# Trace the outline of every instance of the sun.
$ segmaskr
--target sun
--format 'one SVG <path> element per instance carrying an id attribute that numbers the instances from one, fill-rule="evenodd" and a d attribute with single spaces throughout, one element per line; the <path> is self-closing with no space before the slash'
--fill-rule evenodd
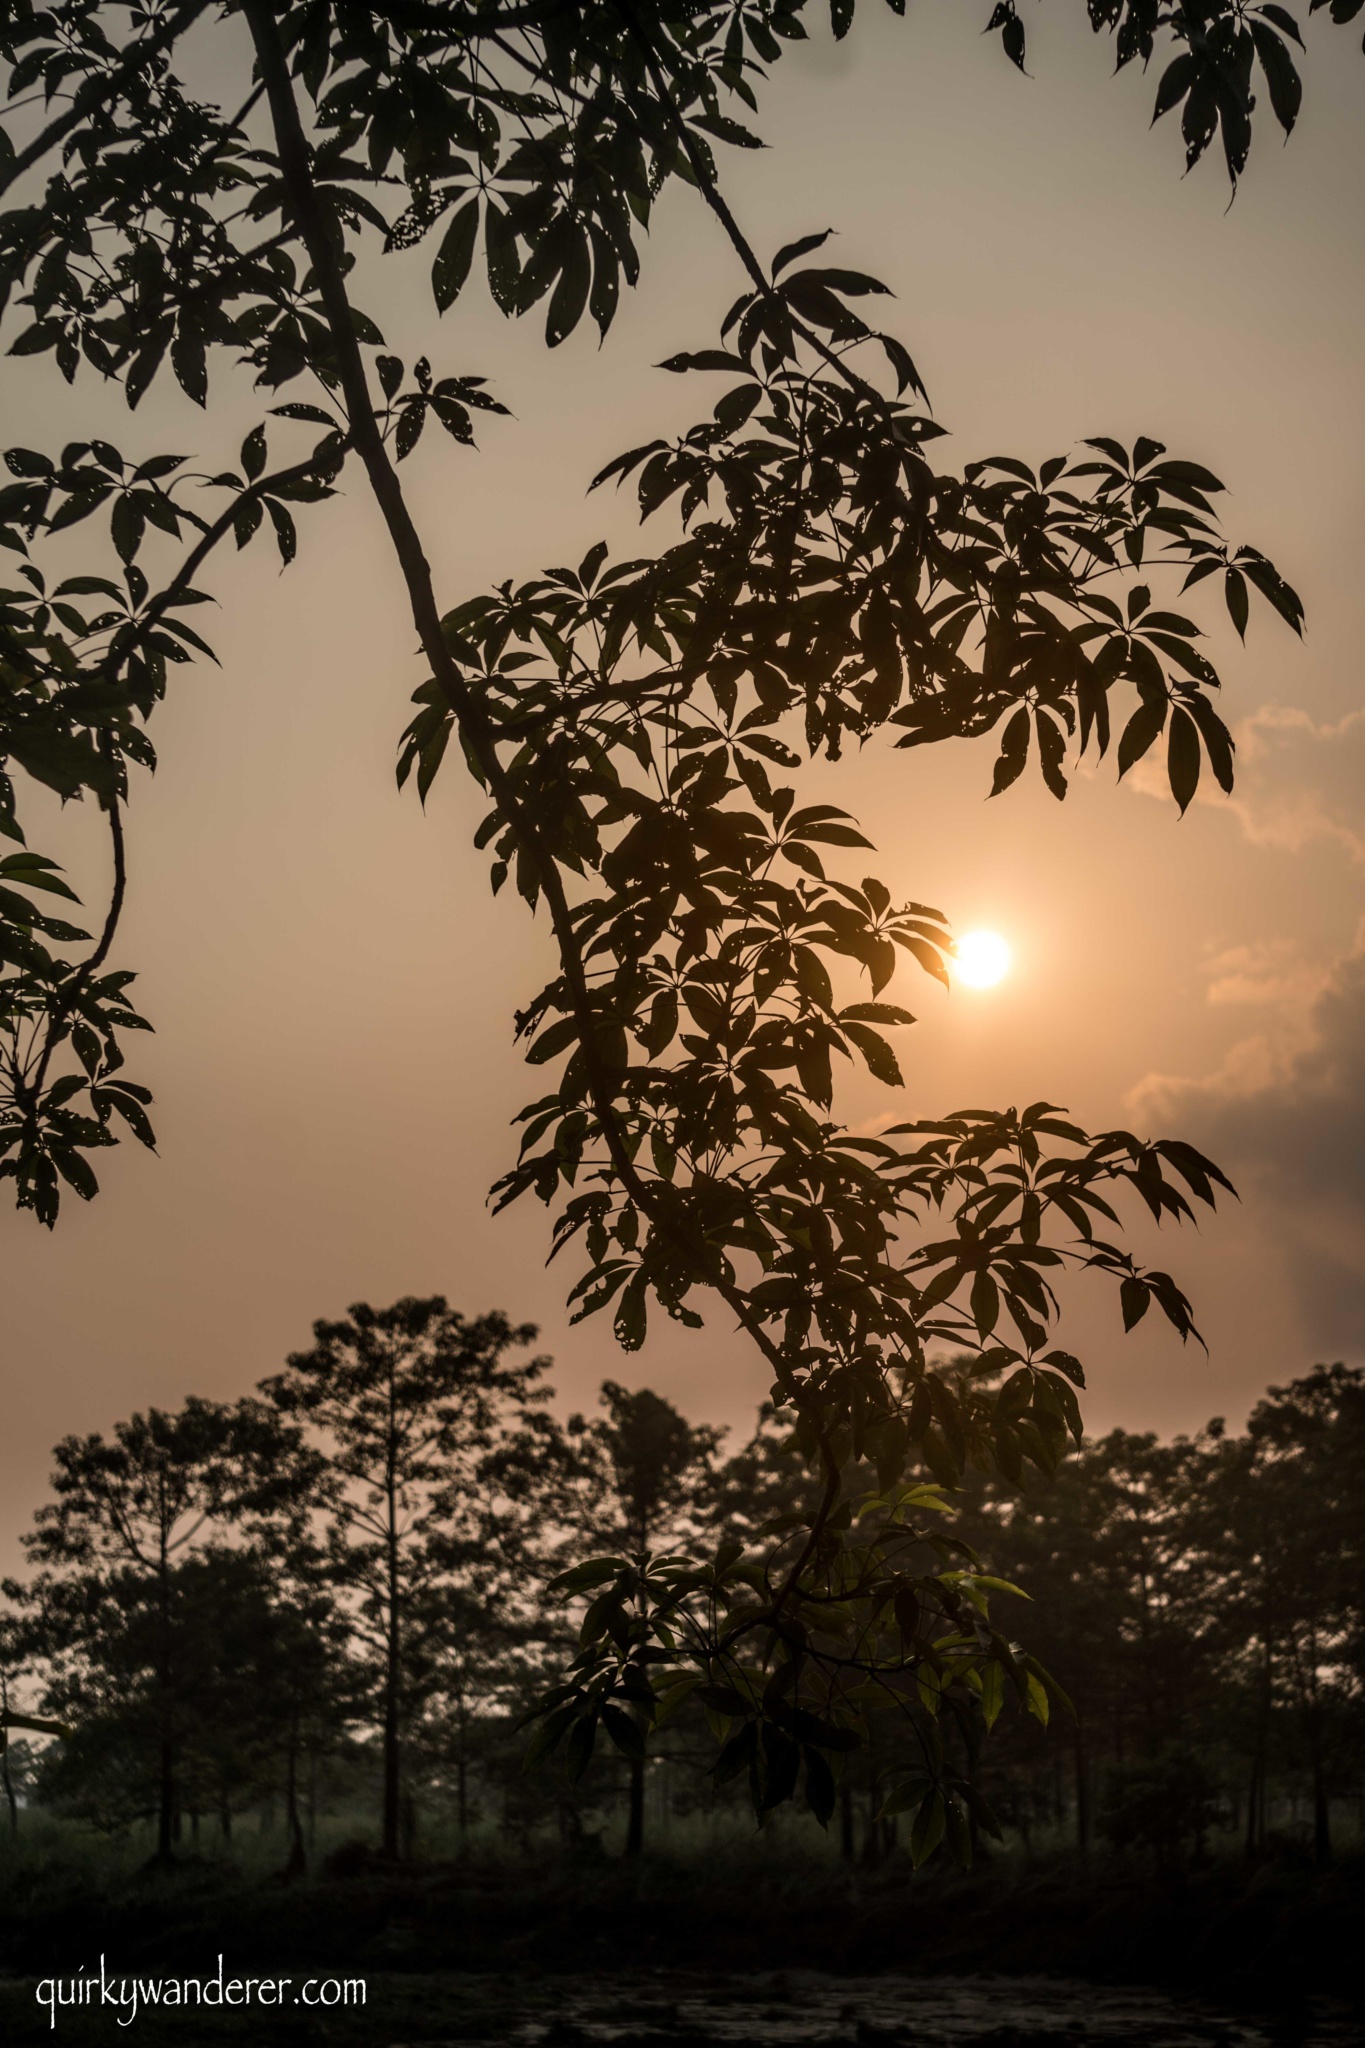
<path id="1" fill-rule="evenodd" d="M 975 930 L 965 934 L 957 941 L 956 958 L 953 968 L 955 978 L 966 986 L 981 989 L 995 986 L 1006 976 L 1012 964 L 1012 950 L 998 934 L 984 930 Z"/>

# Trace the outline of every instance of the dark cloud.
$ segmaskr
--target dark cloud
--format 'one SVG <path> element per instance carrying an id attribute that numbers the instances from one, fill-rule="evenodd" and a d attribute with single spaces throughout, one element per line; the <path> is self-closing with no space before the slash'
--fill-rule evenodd
<path id="1" fill-rule="evenodd" d="M 1307 1013 L 1305 1036 L 1295 1051 L 1277 1056 L 1263 1044 L 1244 1046 L 1223 1073 L 1204 1082 L 1151 1079 L 1136 1093 L 1142 1109 L 1218 1158 L 1283 1249 L 1307 1330 L 1316 1344 L 1336 1356 L 1365 1354 L 1365 931 L 1352 952 L 1337 963 Z"/>

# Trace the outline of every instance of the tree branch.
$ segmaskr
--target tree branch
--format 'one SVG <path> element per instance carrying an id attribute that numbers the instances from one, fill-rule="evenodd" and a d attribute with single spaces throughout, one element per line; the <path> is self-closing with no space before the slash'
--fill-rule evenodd
<path id="1" fill-rule="evenodd" d="M 716 216 L 761 296 L 780 308 L 793 329 L 852 389 L 875 405 L 888 418 L 890 409 L 882 393 L 850 367 L 847 361 L 794 314 L 765 271 L 724 198 L 704 154 L 683 117 L 654 48 L 628 0 L 616 0 L 630 33 L 638 45 L 662 110 L 686 156 L 704 200 Z M 918 386 L 926 400 L 928 393 Z"/>
<path id="2" fill-rule="evenodd" d="M 243 10 L 251 30 L 271 110 L 283 184 L 314 270 L 336 353 L 353 444 L 362 459 L 405 580 L 413 617 L 426 658 L 490 791 L 536 873 L 548 907 L 582 1045 L 594 1108 L 616 1171 L 635 1201 L 684 1253 L 702 1281 L 715 1287 L 765 1356 L 785 1390 L 794 1398 L 797 1390 L 786 1361 L 743 1297 L 690 1232 L 680 1228 L 637 1172 L 617 1119 L 611 1078 L 597 1041 L 596 1022 L 569 906 L 557 864 L 524 809 L 501 762 L 488 716 L 469 690 L 446 645 L 427 558 L 378 427 L 331 228 L 312 178 L 309 152 L 274 14 L 265 0 L 244 0 Z"/>
<path id="3" fill-rule="evenodd" d="M 109 817 L 115 872 L 109 907 L 96 948 L 77 969 L 48 1018 L 40 1057 L 32 1080 L 21 1082 L 16 1071 L 16 1095 L 21 1094 L 30 1112 L 36 1108 L 65 1023 L 93 977 L 109 956 L 126 898 L 126 846 L 119 799 L 116 793 L 104 805 Z M 313 457 L 251 483 L 204 533 L 171 582 L 154 598 L 136 624 L 126 646 L 120 651 L 119 666 L 164 616 L 176 597 L 192 586 L 192 578 L 216 545 L 232 530 L 237 512 L 246 497 L 259 498 L 310 475 L 316 467 Z M 117 678 L 118 666 L 110 680 Z"/>
<path id="4" fill-rule="evenodd" d="M 169 16 L 163 16 L 157 29 L 134 44 L 122 60 L 100 80 L 87 80 L 76 90 L 71 107 L 51 123 L 17 156 L 0 177 L 0 195 L 87 119 L 119 94 L 149 56 L 169 47 L 209 5 L 209 0 L 189 0 Z"/>

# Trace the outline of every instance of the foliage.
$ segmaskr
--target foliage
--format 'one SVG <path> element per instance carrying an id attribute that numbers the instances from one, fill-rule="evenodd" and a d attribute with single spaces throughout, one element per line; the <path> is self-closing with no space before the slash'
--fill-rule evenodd
<path id="1" fill-rule="evenodd" d="M 440 1689 L 465 1633 L 476 1634 L 483 1611 L 511 1604 L 511 1567 L 534 1577 L 526 1556 L 532 1533 L 517 1501 L 525 1498 L 527 1467 L 553 1447 L 553 1430 L 534 1405 L 546 1397 L 535 1385 L 546 1361 L 510 1358 L 536 1334 L 496 1313 L 468 1321 L 440 1298 L 405 1298 L 384 1311 L 357 1303 L 343 1321 L 315 1323 L 313 1349 L 292 1356 L 285 1370 L 262 1383 L 262 1392 L 281 1414 L 316 1439 L 319 1476 L 309 1506 L 322 1523 L 321 1549 L 304 1582 L 329 1584 L 350 1602 L 350 1629 L 368 1666 L 372 1709 L 383 1734 L 383 1850 L 393 1857 L 399 1851 L 403 1733 L 428 1695 Z"/>
<path id="2" fill-rule="evenodd" d="M 111 1759 L 112 1788 L 95 1802 L 103 1815 L 117 1820 L 144 1809 L 156 1812 L 159 1854 L 169 1855 L 178 1815 L 190 1729 L 216 1719 L 206 1673 L 220 1670 L 222 1652 L 205 1589 L 217 1589 L 227 1566 L 203 1563 L 210 1546 L 231 1525 L 252 1532 L 287 1531 L 295 1521 L 313 1470 L 294 1432 L 261 1403 L 246 1399 L 231 1406 L 191 1397 L 178 1414 L 153 1409 L 117 1426 L 112 1436 L 65 1437 L 55 1449 L 54 1500 L 40 1509 L 24 1546 L 38 1573 L 25 1586 L 6 1581 L 4 1591 L 21 1609 L 14 1633 L 20 1654 L 46 1660 L 48 1703 L 65 1721 L 81 1719 L 87 1779 L 96 1757 Z M 146 1762 L 147 1786 L 128 1776 L 129 1744 Z"/>
<path id="3" fill-rule="evenodd" d="M 328 497 L 357 457 L 384 519 L 429 669 L 399 761 L 425 795 L 452 739 L 491 803 L 478 839 L 553 925 L 559 972 L 518 1021 L 533 1065 L 564 1061 L 553 1089 L 526 1110 L 522 1156 L 498 1190 L 557 1203 L 556 1249 L 582 1244 L 578 1313 L 608 1308 L 627 1350 L 644 1341 L 650 1301 L 689 1324 L 710 1295 L 756 1344 L 820 1487 L 808 1510 L 757 1552 L 592 1564 L 583 1659 L 543 1727 L 585 1761 L 599 1722 L 631 1754 L 682 1688 L 710 1695 L 726 1769 L 747 1772 L 760 1811 L 805 1788 L 827 1816 L 834 1758 L 863 1741 L 868 1696 L 896 1699 L 921 1746 L 917 1851 L 970 1838 L 965 1798 L 943 1774 L 939 1713 L 995 1715 L 1006 1688 L 1044 1717 L 1045 1677 L 987 1618 L 987 1581 L 937 1525 L 939 1493 L 902 1477 L 912 1448 L 948 1487 L 970 1466 L 1051 1471 L 1079 1429 L 1080 1363 L 1054 1343 L 1058 1277 L 1088 1267 L 1116 1282 L 1127 1327 L 1155 1301 L 1184 1338 L 1195 1329 L 1183 1293 L 1112 1240 L 1118 1197 L 1178 1219 L 1227 1183 L 1189 1146 L 1081 1130 L 1046 1103 L 850 1135 L 834 1118 L 835 1055 L 899 1084 L 891 1040 L 911 1015 L 881 998 L 901 953 L 942 977 L 952 941 L 939 911 L 826 871 L 829 854 L 867 845 L 848 817 L 775 777 L 889 730 L 900 746 L 993 733 L 1000 791 L 1034 758 L 1060 798 L 1069 748 L 1115 751 L 1121 774 L 1164 736 L 1170 787 L 1183 811 L 1203 769 L 1228 788 L 1233 756 L 1197 627 L 1147 580 L 1216 581 L 1240 633 L 1254 587 L 1297 632 L 1299 601 L 1260 552 L 1224 541 L 1212 510 L 1218 479 L 1149 437 L 1031 466 L 1006 456 L 940 474 L 912 356 L 856 309 L 886 288 L 820 257 L 824 234 L 804 236 L 761 265 L 717 187 L 716 143 L 746 146 L 758 79 L 806 29 L 801 0 L 689 11 L 636 3 L 341 6 L 240 0 L 223 61 L 255 55 L 235 112 L 194 97 L 171 64 L 210 25 L 207 5 L 17 4 L 0 35 L 19 121 L 0 175 L 32 194 L 0 222 L 0 288 L 21 313 L 12 351 L 119 383 L 131 407 L 167 372 L 201 406 L 226 350 L 270 393 L 309 380 L 244 439 L 237 467 L 203 474 L 172 452 L 134 460 L 104 441 L 11 452 L 0 516 L 19 586 L 4 596 L 0 746 L 22 775 L 104 809 L 115 860 L 109 911 L 94 947 L 32 900 L 68 886 L 20 837 L 17 783 L 0 786 L 0 824 L 21 850 L 5 862 L 1 1171 L 49 1224 L 65 1185 L 94 1194 L 89 1152 L 113 1142 L 115 1115 L 150 1143 L 143 1089 L 120 1078 L 129 975 L 106 971 L 126 890 L 122 818 L 130 769 L 153 763 L 145 726 L 174 666 L 208 650 L 183 615 L 218 544 L 269 530 L 291 560 L 299 506 Z M 635 479 L 643 514 L 670 506 L 684 530 L 655 557 L 607 566 L 606 555 L 442 612 L 397 471 L 434 422 L 468 445 L 475 411 L 501 411 L 481 379 L 403 363 L 350 292 L 360 250 L 408 251 L 439 231 L 431 282 L 438 310 L 457 300 L 481 242 L 494 300 L 511 315 L 545 302 L 550 347 L 589 317 L 605 334 L 661 187 L 676 175 L 700 190 L 751 282 L 711 348 L 667 366 L 733 380 L 707 417 L 677 442 L 630 451 L 601 474 Z M 1170 51 L 1157 111 L 1179 104 L 1191 162 L 1220 134 L 1230 176 L 1245 165 L 1258 64 L 1282 128 L 1297 115 L 1296 21 L 1279 5 L 1090 0 L 1121 61 Z M 48 543 L 105 510 L 116 570 L 65 576 Z M 1011 0 L 988 20 L 1022 68 L 1025 32 Z M 943 1343 L 969 1347 L 971 1367 L 945 1375 L 929 1359 Z M 852 0 L 832 0 L 834 34 L 850 29 Z M 864 1460 L 878 1467 L 870 1497 L 852 1490 Z"/>
<path id="4" fill-rule="evenodd" d="M 1082 1855 L 1102 1842 L 1162 1873 L 1196 1864 L 1230 1839 L 1253 1863 L 1286 1848 L 1329 1862 L 1365 1767 L 1365 1603 L 1358 1531 L 1363 1373 L 1335 1365 L 1271 1390 L 1239 1434 L 1218 1424 L 1172 1443 L 1116 1430 L 1020 1488 L 976 1473 L 954 1500 L 957 1534 L 1030 1598 L 1028 1639 L 1067 1690 L 1075 1714 L 1001 1717 L 986 1744 L 987 1697 L 921 1710 L 913 1740 L 941 1746 L 937 1778 L 977 1822 L 1036 1852 L 1071 1836 Z M 162 1736 L 169 1725 L 175 1745 L 174 1820 L 212 1815 L 225 1845 L 241 1812 L 277 1805 L 286 1819 L 290 1874 L 302 1872 L 320 1784 L 324 1805 L 371 1803 L 384 1778 L 375 1650 L 354 1597 L 299 1534 L 295 1507 L 282 1497 L 267 1522 L 221 1522 L 177 1552 L 165 1580 L 113 1567 L 96 1583 L 76 1556 L 45 1564 L 0 1630 L 7 1699 L 44 1709 L 12 1717 L 30 1729 L 65 1719 L 68 1739 L 16 1756 L 16 1798 L 120 1830 L 158 1808 Z M 652 1718 L 626 1707 L 637 1733 L 616 1744 L 618 1702 L 604 1700 L 591 1760 L 574 1783 L 575 1754 L 522 1769 L 524 1714 L 565 1648 L 539 1582 L 558 1549 L 623 1533 L 622 1497 L 594 1452 L 617 1432 L 672 1451 L 650 1464 L 687 1474 L 649 1530 L 657 1558 L 680 1540 L 718 1542 L 760 1562 L 765 1522 L 808 1513 L 812 1478 L 772 1409 L 732 1454 L 648 1389 L 629 1396 L 608 1382 L 600 1436 L 585 1450 L 583 1429 L 537 1431 L 537 1457 L 516 1453 L 521 1512 L 538 1541 L 505 1544 L 497 1571 L 453 1570 L 405 1615 L 400 1849 L 411 1855 L 416 1813 L 429 1849 L 448 1814 L 466 1851 L 495 1832 L 528 1855 L 549 1831 L 581 1859 L 622 1805 L 628 1844 L 676 1857 L 690 1827 L 736 1819 L 748 1772 L 718 1767 L 713 1725 L 744 1720 L 726 1692 L 685 1687 Z M 923 1853 L 925 1828 L 901 1698 L 891 1689 L 864 1704 L 865 1743 L 828 1749 L 834 1831 L 845 1858 Z M 641 1551 L 619 1557 L 580 1595 L 627 1645 L 641 1611 L 658 1621 L 659 1567 Z M 700 1609 L 696 1600 L 662 1621 L 681 1635 Z M 816 1750 L 815 1729 L 792 1716 L 793 1738 Z M 517 1441 L 516 1405 L 503 1413 L 508 1442 Z M 319 1427 L 325 1454 L 341 1448 Z"/>
<path id="5" fill-rule="evenodd" d="M 964 1511 L 965 1530 L 1034 1597 L 1030 1635 L 1073 1699 L 1076 1717 L 1066 1731 L 1070 1810 L 1082 1849 L 1098 1826 L 1110 1839 L 1145 1847 L 1166 1861 L 1194 1847 L 1215 1803 L 1220 1821 L 1241 1826 L 1247 1855 L 1259 1858 L 1271 1845 L 1275 1799 L 1305 1802 L 1318 1861 L 1330 1858 L 1330 1806 L 1356 1783 L 1360 1769 L 1365 1603 L 1357 1529 L 1361 1470 L 1362 1372 L 1340 1365 L 1317 1368 L 1256 1404 L 1244 1433 L 1233 1436 L 1218 1419 L 1197 1436 L 1168 1443 L 1118 1430 L 1086 1447 L 1047 1484 L 1032 1482 L 1019 1495 L 987 1482 Z M 1058 1764 L 1007 1737 L 985 1773 L 993 1799 L 1025 1824 L 1038 1804 L 1038 1777 Z"/>

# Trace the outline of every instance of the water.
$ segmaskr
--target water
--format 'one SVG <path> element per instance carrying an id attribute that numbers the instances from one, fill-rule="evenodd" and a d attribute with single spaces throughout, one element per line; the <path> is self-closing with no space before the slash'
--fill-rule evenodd
<path id="1" fill-rule="evenodd" d="M 573 2048 L 573 2044 L 609 2044 L 615 2048 L 842 2048 L 1362 2048 L 1365 2026 L 1343 2009 L 1324 2001 L 1291 2016 L 1245 2016 L 1208 2004 L 1141 1988 L 1101 1987 L 1065 1980 L 986 1978 L 961 1981 L 893 1976 L 853 1979 L 797 1971 L 765 1976 L 658 1972 L 631 1977 L 591 1976 L 539 1979 L 507 1999 L 499 2032 L 484 2038 L 522 2048 Z M 460 2048 L 472 2048 L 473 2036 L 460 2029 Z"/>

